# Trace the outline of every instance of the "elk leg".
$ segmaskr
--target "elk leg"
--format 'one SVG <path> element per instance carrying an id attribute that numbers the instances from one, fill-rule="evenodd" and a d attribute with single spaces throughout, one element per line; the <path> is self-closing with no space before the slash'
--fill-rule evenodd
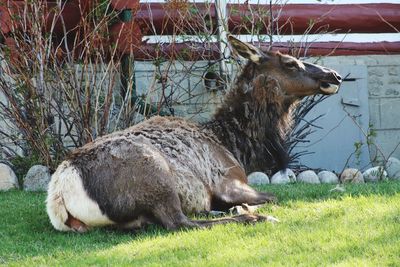
<path id="1" fill-rule="evenodd" d="M 180 200 L 178 195 L 174 193 L 170 192 L 170 194 L 164 196 L 163 199 L 159 199 L 157 206 L 152 208 L 152 213 L 156 221 L 168 230 L 176 230 L 180 228 L 188 228 L 201 227 L 194 222 L 191 222 L 183 213 Z"/>
<path id="2" fill-rule="evenodd" d="M 249 214 L 244 214 L 240 215 L 237 215 L 232 217 L 216 219 L 212 220 L 198 220 L 192 221 L 202 226 L 203 227 L 211 227 L 215 225 L 221 224 L 234 223 L 243 223 L 248 224 L 265 221 L 267 220 L 267 217 L 259 215 Z"/>
<path id="3" fill-rule="evenodd" d="M 175 230 L 183 228 L 197 228 L 202 226 L 198 224 L 197 223 L 190 220 L 183 214 L 181 210 L 180 211 L 176 211 L 172 216 L 172 214 L 168 214 L 160 210 L 156 212 L 155 211 L 154 215 L 156 219 L 165 229 L 170 230 Z"/>
<path id="4" fill-rule="evenodd" d="M 244 183 L 239 184 L 235 183 L 235 185 L 231 187 L 231 189 L 228 188 L 227 193 L 228 199 L 230 199 L 232 203 L 239 205 L 240 204 L 245 203 L 249 205 L 258 205 L 263 204 L 268 202 L 272 203 L 276 203 L 277 199 L 275 195 L 271 193 L 265 192 L 261 192 L 257 191 L 248 185 Z"/>
<path id="5" fill-rule="evenodd" d="M 222 218 L 211 220 L 191 220 L 185 215 L 183 213 L 180 206 L 180 202 L 178 196 L 171 196 L 171 198 L 163 204 L 153 209 L 153 216 L 162 226 L 168 230 L 175 230 L 183 228 L 195 228 L 210 227 L 214 225 L 220 224 L 235 223 L 252 223 L 264 221 L 268 218 L 260 215 L 244 214 L 226 218 Z M 171 205 L 164 205 L 168 203 Z"/>
<path id="6" fill-rule="evenodd" d="M 165 215 L 158 219 L 162 226 L 168 230 L 176 230 L 184 228 L 196 228 L 211 227 L 215 225 L 225 224 L 232 223 L 239 223 L 252 224 L 258 222 L 266 221 L 267 217 L 259 215 L 249 214 L 245 214 L 237 215 L 232 217 L 222 218 L 210 220 L 191 220 L 182 213 L 174 217 L 169 217 Z"/>
<path id="7" fill-rule="evenodd" d="M 232 207 L 237 205 L 241 205 L 245 203 L 249 205 L 258 205 L 263 204 L 269 202 L 277 203 L 277 199 L 272 193 L 260 192 L 256 191 L 245 183 L 239 183 L 236 181 L 230 181 L 229 183 L 222 187 L 223 189 L 215 193 L 212 200 L 212 210 L 227 210 Z"/>

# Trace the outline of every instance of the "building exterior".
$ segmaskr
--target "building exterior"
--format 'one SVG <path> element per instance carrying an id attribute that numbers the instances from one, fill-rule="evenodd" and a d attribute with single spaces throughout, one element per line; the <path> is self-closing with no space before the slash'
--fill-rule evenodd
<path id="1" fill-rule="evenodd" d="M 309 120 L 321 114 L 325 116 L 315 122 L 323 128 L 308 136 L 309 142 L 296 149 L 314 152 L 301 158 L 301 163 L 311 167 L 340 171 L 347 165 L 363 169 L 371 165 L 379 164 L 390 156 L 400 157 L 400 120 L 397 115 L 400 111 L 400 1 L 377 1 L 355 0 L 351 1 L 333 0 L 305 0 L 273 1 L 272 10 L 268 1 L 222 1 L 218 1 L 218 7 L 227 7 L 222 11 L 215 8 L 214 2 L 183 3 L 173 6 L 169 1 L 146 1 L 111 1 L 115 10 L 123 10 L 121 20 L 110 27 L 110 32 L 115 33 L 110 41 L 116 43 L 120 53 L 125 54 L 134 70 L 135 96 L 157 106 L 164 105 L 163 109 L 168 113 L 199 121 L 206 121 L 218 105 L 225 92 L 220 82 L 228 77 L 232 83 L 239 67 L 233 59 L 218 60 L 229 55 L 225 44 L 218 37 L 218 30 L 222 37 L 226 29 L 240 38 L 265 48 L 279 50 L 338 70 L 346 79 L 339 94 L 326 100 L 316 107 L 305 119 Z M 69 22 L 67 26 L 72 28 L 79 23 L 79 16 L 72 16 L 78 7 L 77 2 L 81 1 L 86 11 L 90 9 L 91 0 L 74 0 L 67 3 L 64 10 Z M 3 42 L 7 43 L 9 24 L 2 23 Z M 6 11 L 0 8 L 0 20 L 7 20 Z M 227 14 L 223 18 L 217 14 Z M 219 28 L 224 22 L 226 27 Z M 146 41 L 140 45 L 140 39 Z"/>

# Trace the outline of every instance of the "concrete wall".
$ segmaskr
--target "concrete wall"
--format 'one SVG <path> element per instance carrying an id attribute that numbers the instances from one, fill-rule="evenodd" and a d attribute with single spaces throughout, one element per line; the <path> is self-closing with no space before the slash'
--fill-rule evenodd
<path id="1" fill-rule="evenodd" d="M 181 63 L 177 62 L 171 65 L 168 62 L 163 64 L 158 68 L 153 64 L 146 62 L 135 62 L 135 69 L 136 87 L 138 96 L 157 105 L 162 96 L 162 85 L 160 81 L 161 76 L 167 77 L 164 82 L 165 90 L 165 98 L 172 99 L 174 114 L 177 116 L 184 117 L 191 120 L 201 122 L 208 120 L 215 109 L 221 101 L 224 92 L 217 90 L 208 90 L 205 88 L 202 76 L 208 68 L 208 61 L 198 61 L 196 62 L 185 62 Z M 167 113 L 170 110 L 166 109 Z"/>
<path id="2" fill-rule="evenodd" d="M 400 55 L 380 56 L 352 56 L 328 57 L 317 62 L 325 66 L 335 65 L 345 65 L 349 66 L 360 65 L 365 65 L 367 68 L 367 81 L 369 100 L 369 111 L 371 128 L 375 131 L 376 136 L 373 140 L 374 144 L 370 146 L 370 154 L 372 159 L 376 155 L 380 156 L 380 151 L 383 153 L 384 157 L 393 156 L 400 158 L 400 146 L 398 146 L 400 142 Z"/>
<path id="3" fill-rule="evenodd" d="M 372 145 L 369 147 L 371 159 L 382 158 L 382 153 L 385 158 L 391 155 L 400 158 L 400 145 L 397 147 L 400 142 L 400 55 L 373 55 L 369 56 L 339 56 L 320 58 L 310 58 L 305 60 L 325 66 L 347 71 L 341 75 L 345 75 L 350 73 L 362 78 L 367 77 L 367 81 L 361 83 L 368 92 L 368 108 L 361 111 L 369 113 L 370 130 L 376 134 L 372 139 Z M 179 64 L 175 65 L 169 73 L 172 81 L 171 86 L 179 87 L 174 95 L 181 94 L 179 104 L 174 105 L 176 115 L 199 121 L 203 121 L 208 119 L 222 97 L 222 93 L 209 92 L 204 88 L 204 84 L 200 80 L 204 67 L 207 62 L 188 62 L 184 65 Z M 156 95 L 160 85 L 154 83 L 155 69 L 150 63 L 145 63 L 141 62 L 136 64 L 138 93 L 142 94 L 150 92 L 153 100 L 160 99 Z M 366 66 L 366 74 L 359 75 L 360 67 L 353 68 L 353 66 Z M 188 69 L 194 70 L 188 73 Z"/>
<path id="4" fill-rule="evenodd" d="M 376 136 L 373 141 L 374 145 L 370 146 L 370 153 L 372 158 L 381 150 L 385 157 L 391 155 L 400 158 L 400 146 L 396 147 L 400 142 L 400 55 L 393 55 L 389 56 L 349 56 L 327 57 L 322 59 L 312 58 L 306 60 L 327 66 L 338 66 L 345 67 L 351 71 L 351 66 L 366 66 L 367 72 L 367 85 L 368 95 L 370 124 L 372 125 L 372 129 L 376 132 Z M 183 64 L 175 64 L 173 67 L 169 66 L 169 74 L 174 82 L 169 84 L 176 89 L 173 97 L 178 99 L 177 103 L 173 106 L 176 115 L 199 121 L 204 121 L 208 119 L 213 112 L 220 101 L 223 95 L 220 91 L 209 92 L 204 88 L 204 84 L 201 79 L 208 62 L 190 62 Z M 154 65 L 150 63 L 138 62 L 135 65 L 138 94 L 147 95 L 146 99 L 155 102 L 159 101 L 159 93 L 160 85 L 158 75 Z M 6 127 L 0 120 L 0 127 Z"/>
<path id="5" fill-rule="evenodd" d="M 8 121 L 6 121 L 6 117 L 2 116 L 2 112 L 0 110 L 0 130 L 5 133 L 10 134 L 15 133 L 15 129 L 11 129 L 10 125 L 13 125 Z M 19 151 L 12 143 L 11 140 L 8 139 L 1 136 L 0 137 L 0 138 L 4 138 L 1 140 L 7 147 L 9 147 L 0 149 L 0 159 L 2 159 L 4 155 L 3 154 L 3 149 L 9 151 L 9 149 L 8 148 L 12 148 L 11 149 Z M 12 80 L 2 72 L 5 66 L 4 60 L 0 60 L 0 75 L 2 75 L 2 77 L 0 77 L 8 82 Z M 8 102 L 6 98 L 1 89 L 0 90 L 0 102 L 5 105 L 8 106 Z"/>

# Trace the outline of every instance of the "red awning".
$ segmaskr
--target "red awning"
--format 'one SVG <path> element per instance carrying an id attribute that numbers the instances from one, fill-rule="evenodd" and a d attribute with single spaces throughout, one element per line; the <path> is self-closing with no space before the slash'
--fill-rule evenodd
<path id="1" fill-rule="evenodd" d="M 315 42 L 306 47 L 300 48 L 300 43 L 274 43 L 272 49 L 273 50 L 278 50 L 284 53 L 291 53 L 300 57 L 307 56 L 330 56 L 353 55 L 372 55 L 380 54 L 385 55 L 396 54 L 400 54 L 400 42 L 382 42 L 366 43 L 344 42 Z M 186 60 L 212 60 L 220 58 L 219 48 L 217 43 L 206 44 L 202 43 L 186 42 L 188 43 L 170 44 L 146 44 L 139 48 L 135 53 L 135 60 L 150 60 L 158 57 L 171 58 L 180 58 Z M 266 43 L 260 46 L 265 48 L 270 45 Z"/>
<path id="2" fill-rule="evenodd" d="M 400 28 L 400 4 L 383 4 L 348 4 L 344 5 L 308 4 L 288 4 L 283 6 L 277 5 L 273 5 L 272 10 L 272 14 L 274 21 L 275 33 L 278 27 L 280 34 L 303 34 L 312 22 L 314 25 L 309 33 L 314 33 L 324 31 L 333 31 L 337 33 L 396 33 Z M 201 31 L 201 28 L 216 29 L 216 18 L 214 5 L 202 3 L 182 5 L 178 8 L 174 8 L 173 4 L 155 3 L 141 4 L 140 9 L 136 15 L 136 20 L 143 25 L 142 32 L 146 35 L 171 35 L 182 29 L 189 30 L 188 23 L 195 29 Z M 228 4 L 229 24 L 229 31 L 236 34 L 249 34 L 249 30 L 252 22 L 256 22 L 260 27 L 261 33 L 267 33 L 267 28 L 270 22 L 270 15 L 269 5 Z M 203 14 L 202 21 L 198 20 L 201 16 L 197 14 Z M 206 22 L 212 22 L 211 25 L 205 26 Z"/>

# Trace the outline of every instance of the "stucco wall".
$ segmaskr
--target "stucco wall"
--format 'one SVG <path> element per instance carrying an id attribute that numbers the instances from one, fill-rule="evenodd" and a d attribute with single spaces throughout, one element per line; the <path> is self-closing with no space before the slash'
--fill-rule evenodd
<path id="1" fill-rule="evenodd" d="M 373 141 L 376 146 L 370 146 L 370 153 L 372 158 L 376 153 L 376 147 L 384 153 L 385 157 L 391 155 L 400 158 L 400 146 L 396 147 L 400 142 L 400 55 L 390 56 L 345 56 L 327 57 L 322 59 L 312 58 L 306 60 L 327 66 L 343 66 L 351 72 L 351 66 L 366 66 L 367 72 L 367 86 L 368 94 L 370 123 L 376 135 Z M 208 62 L 198 62 L 194 63 L 189 63 L 192 67 L 196 66 L 199 68 L 193 68 L 189 75 L 183 75 L 182 66 L 175 65 L 177 81 L 175 85 L 181 87 L 177 92 L 182 95 L 180 105 L 174 106 L 175 114 L 179 116 L 185 116 L 192 119 L 202 121 L 206 120 L 215 109 L 222 96 L 221 92 L 208 92 L 201 81 L 202 72 L 205 68 L 201 68 Z M 158 96 L 157 90 L 161 86 L 156 82 L 154 65 L 150 63 L 136 62 L 136 75 L 138 94 L 150 94 L 151 97 L 146 98 L 157 102 Z M 0 126 L 3 130 L 5 126 L 0 120 Z"/>
<path id="2" fill-rule="evenodd" d="M 370 128 L 377 135 L 372 138 L 372 144 L 370 147 L 370 156 L 373 159 L 377 153 L 377 149 L 381 151 L 385 157 L 392 155 L 400 158 L 400 146 L 396 147 L 400 142 L 400 55 L 393 55 L 389 56 L 381 55 L 374 55 L 370 56 L 339 56 L 320 58 L 310 58 L 305 60 L 329 67 L 338 68 L 347 72 L 341 74 L 344 76 L 353 70 L 353 74 L 361 71 L 359 67 L 355 70 L 352 66 L 366 66 L 366 73 L 356 77 L 366 77 L 367 81 L 359 84 L 367 85 L 365 89 L 368 93 L 368 103 Z M 176 65 L 177 73 L 181 73 L 177 76 L 176 83 L 188 89 L 187 93 L 197 96 L 189 101 L 182 101 L 181 104 L 174 106 L 177 116 L 185 116 L 192 119 L 203 121 L 209 117 L 219 102 L 221 97 L 221 93 L 211 93 L 206 91 L 203 84 L 199 80 L 201 76 L 201 72 L 192 72 L 190 77 L 183 74 L 184 66 Z M 148 83 L 154 78 L 154 69 L 150 63 L 136 63 L 139 94 L 144 93 L 142 88 L 149 89 Z M 198 62 L 196 63 L 186 63 L 191 66 L 204 66 L 205 62 Z"/>
<path id="3" fill-rule="evenodd" d="M 374 145 L 370 145 L 370 153 L 372 158 L 380 148 L 386 158 L 391 155 L 400 158 L 400 146 L 397 145 L 400 143 L 400 55 L 380 56 L 372 56 L 347 56 L 331 57 L 325 58 L 319 61 L 320 64 L 328 66 L 333 65 L 345 65 L 349 66 L 356 65 L 365 65 L 367 68 L 367 80 L 369 100 L 369 113 L 371 127 L 375 132 L 377 136 L 373 139 Z"/>
<path id="4" fill-rule="evenodd" d="M 16 129 L 11 128 L 12 123 L 11 123 L 4 118 L 4 117 L 0 115 L 0 130 L 5 133 L 9 134 L 17 134 L 17 133 Z M 2 143 L 8 148 L 4 148 L 7 150 L 5 151 L 11 151 L 8 149 L 10 149 L 17 152 L 17 153 L 21 153 L 22 151 L 17 147 L 9 139 L 2 136 L 0 136 Z M 2 92 L 0 92 L 0 102 L 7 104 L 8 103 L 6 99 L 6 98 Z M 4 157 L 3 153 L 3 149 L 0 149 L 0 160 Z"/>

